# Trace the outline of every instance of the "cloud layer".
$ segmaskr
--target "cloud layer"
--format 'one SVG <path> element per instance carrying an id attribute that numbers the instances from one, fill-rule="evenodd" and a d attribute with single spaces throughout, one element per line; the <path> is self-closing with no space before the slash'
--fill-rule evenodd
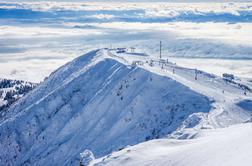
<path id="1" fill-rule="evenodd" d="M 245 59 L 252 59 L 252 31 L 252 3 L 175 3 L 84 3 L 80 2 L 76 3 L 64 2 L 34 2 L 0 2 L 0 77 L 15 78 L 38 82 L 59 66 L 89 50 L 100 47 L 119 46 L 136 46 L 139 51 L 144 51 L 154 56 L 157 54 L 159 40 L 163 40 L 165 55 L 172 57 L 214 58 Z"/>

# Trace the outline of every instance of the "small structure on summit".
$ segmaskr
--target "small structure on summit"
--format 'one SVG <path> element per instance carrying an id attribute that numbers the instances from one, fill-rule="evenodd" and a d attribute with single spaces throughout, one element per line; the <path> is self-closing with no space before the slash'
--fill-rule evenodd
<path id="1" fill-rule="evenodd" d="M 159 62 L 161 64 L 166 64 L 168 62 L 166 60 L 162 59 L 160 59 Z"/>
<path id="2" fill-rule="evenodd" d="M 133 61 L 131 65 L 132 66 L 137 66 L 137 65 L 141 66 L 145 63 L 141 61 Z"/>
<path id="3" fill-rule="evenodd" d="M 234 75 L 232 74 L 225 73 L 221 76 L 223 76 L 223 80 L 228 81 L 233 81 L 234 79 Z"/>
<path id="4" fill-rule="evenodd" d="M 127 49 L 125 48 L 117 48 L 116 54 L 117 53 L 123 53 L 127 52 Z"/>
<path id="5" fill-rule="evenodd" d="M 132 53 L 136 52 L 135 51 L 135 47 L 130 47 L 131 54 Z"/>

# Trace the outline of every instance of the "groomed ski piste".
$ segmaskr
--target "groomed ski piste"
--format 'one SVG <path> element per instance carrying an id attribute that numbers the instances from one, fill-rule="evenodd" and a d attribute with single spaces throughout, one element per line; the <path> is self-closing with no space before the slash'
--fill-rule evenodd
<path id="1" fill-rule="evenodd" d="M 252 144 L 246 143 L 251 136 L 252 96 L 250 87 L 236 78 L 231 80 L 197 70 L 180 67 L 165 58 L 160 58 L 142 53 L 131 52 L 121 48 L 113 49 L 104 48 L 92 51 L 66 64 L 51 74 L 47 79 L 31 92 L 10 107 L 6 114 L 0 121 L 0 162 L 9 165 L 75 165 L 83 161 L 83 164 L 98 165 L 170 165 L 184 165 L 190 158 L 183 157 L 182 153 L 189 154 L 192 147 L 192 160 L 211 153 L 209 160 L 204 160 L 204 165 L 219 165 L 222 156 L 225 161 L 228 157 L 235 160 L 234 164 L 239 162 L 245 158 L 249 160 L 244 160 L 243 165 L 249 165 L 251 152 L 246 149 Z M 217 149 L 214 154 L 212 147 L 218 142 L 226 142 L 220 152 L 220 158 L 214 159 L 214 155 L 219 153 Z M 201 165 L 202 160 L 194 160 L 193 165 Z M 230 152 L 223 153 L 226 146 L 231 146 Z M 244 156 L 239 158 L 232 158 L 232 155 L 240 155 Z M 196 152 L 204 147 L 206 148 L 202 153 Z M 177 151 L 183 144 L 185 148 Z M 218 133 L 225 136 L 219 138 Z M 128 153 L 132 148 L 134 153 Z M 241 149 L 236 152 L 236 147 Z M 236 138 L 242 140 L 237 142 Z"/>
<path id="2" fill-rule="evenodd" d="M 244 85 L 240 83 L 238 78 L 237 84 L 234 80 L 230 82 L 222 77 L 218 77 L 218 76 L 194 69 L 185 68 L 178 66 L 174 63 L 170 62 L 168 57 L 162 59 L 153 57 L 154 56 L 148 56 L 142 53 L 122 53 L 116 49 L 107 50 L 103 50 L 103 54 L 105 57 L 114 59 L 124 64 L 129 66 L 135 65 L 146 70 L 156 74 L 170 78 L 188 87 L 194 91 L 203 95 L 209 98 L 213 102 L 212 106 L 213 106 L 212 110 L 208 113 L 207 118 L 202 127 L 207 127 L 209 123 L 211 127 L 224 127 L 236 123 L 244 122 L 248 115 L 251 115 L 251 112 L 246 111 L 252 111 L 252 100 L 251 102 L 252 93 L 251 89 L 244 81 Z M 244 104 L 243 108 L 240 107 Z M 202 116 L 203 119 L 206 116 Z"/>

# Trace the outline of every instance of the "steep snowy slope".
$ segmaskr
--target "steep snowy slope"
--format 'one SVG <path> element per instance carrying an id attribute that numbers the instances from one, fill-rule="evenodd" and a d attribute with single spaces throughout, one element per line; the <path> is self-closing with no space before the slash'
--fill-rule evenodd
<path id="1" fill-rule="evenodd" d="M 33 83 L 16 80 L 0 79 L 0 117 L 2 117 L 5 113 L 5 112 L 9 107 L 11 105 L 16 101 L 33 89 L 38 84 Z"/>
<path id="2" fill-rule="evenodd" d="M 35 89 L 10 108 L 0 123 L 0 163 L 15 165 L 71 165 L 79 163 L 79 154 L 86 149 L 90 149 L 96 157 L 101 157 L 129 145 L 134 145 L 147 140 L 168 136 L 178 138 L 194 138 L 199 129 L 221 127 L 250 120 L 251 113 L 248 105 L 251 101 L 251 94 L 248 89 L 246 97 L 241 87 L 234 83 L 227 83 L 215 76 L 197 70 L 198 78 L 194 80 L 195 70 L 181 68 L 171 63 L 164 64 L 147 56 L 138 56 L 142 54 L 122 54 L 115 50 L 102 49 L 93 51 L 76 59 L 60 68 Z"/>
<path id="3" fill-rule="evenodd" d="M 211 103 L 206 97 L 195 92 L 175 81 L 169 78 L 157 75 L 140 68 L 127 66 L 115 60 L 106 58 L 103 50 L 99 51 L 94 51 L 67 64 L 55 72 L 42 84 L 11 108 L 0 126 L 0 157 L 1 163 L 16 165 L 23 164 L 48 165 L 53 163 L 59 165 L 67 165 L 79 163 L 79 153 L 88 148 L 92 150 L 96 156 L 102 156 L 128 145 L 133 145 L 150 139 L 162 137 L 176 130 L 185 119 L 194 112 L 208 112 L 211 108 Z"/>
<path id="4" fill-rule="evenodd" d="M 200 166 L 220 166 L 218 165 L 227 166 L 236 166 L 240 165 L 245 166 L 250 166 L 252 162 L 252 153 L 251 149 L 252 145 L 252 126 L 251 122 L 246 124 L 242 124 L 222 129 L 204 130 L 206 131 L 201 132 L 201 137 L 195 139 L 189 140 L 176 140 L 162 139 L 150 141 L 131 147 L 126 148 L 120 151 L 94 161 L 89 165 L 104 166 L 102 165 L 111 166 L 116 166 L 121 165 L 126 166 L 139 165 L 143 166 L 158 165 L 164 165 L 183 166 L 187 165 Z"/>

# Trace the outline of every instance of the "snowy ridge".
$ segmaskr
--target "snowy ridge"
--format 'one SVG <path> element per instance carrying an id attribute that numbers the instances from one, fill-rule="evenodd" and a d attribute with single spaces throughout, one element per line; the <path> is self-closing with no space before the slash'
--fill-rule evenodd
<path id="1" fill-rule="evenodd" d="M 127 53 L 125 54 L 120 54 L 116 56 L 122 58 L 127 59 L 129 64 L 135 61 L 143 61 L 144 64 L 139 66 L 140 67 L 157 74 L 171 78 L 181 83 L 195 91 L 206 96 L 213 101 L 214 108 L 217 111 L 213 111 L 213 116 L 225 114 L 231 114 L 227 121 L 227 117 L 223 118 L 219 117 L 213 118 L 214 119 L 218 118 L 223 119 L 218 121 L 212 121 L 212 125 L 217 127 L 222 127 L 230 125 L 229 122 L 232 124 L 240 118 L 244 120 L 243 118 L 247 119 L 248 111 L 252 111 L 252 108 L 245 111 L 236 104 L 242 101 L 251 101 L 251 95 L 252 97 L 251 90 L 252 88 L 242 84 L 239 87 L 239 83 L 233 82 L 228 82 L 224 80 L 220 77 L 200 71 L 196 69 L 189 69 L 180 67 L 172 63 L 168 62 L 169 63 L 163 63 L 167 60 L 163 59 L 160 65 L 159 59 L 155 59 L 152 57 L 146 57 L 131 55 Z M 117 54 L 113 51 L 111 52 L 115 55 Z M 232 120 L 230 120 L 231 117 L 235 118 Z M 243 86 L 246 86 L 245 90 Z M 246 92 L 246 95 L 243 93 Z M 211 111 L 209 115 L 211 115 Z"/>
<path id="2" fill-rule="evenodd" d="M 251 101 L 251 93 L 243 94 L 244 90 L 238 86 L 226 83 L 219 77 L 199 71 L 195 81 L 195 70 L 182 68 L 170 63 L 164 63 L 147 56 L 141 56 L 137 53 L 120 53 L 115 49 L 101 49 L 90 52 L 68 63 L 57 70 L 35 89 L 10 108 L 7 114 L 0 123 L 0 162 L 12 165 L 63 165 L 78 164 L 80 153 L 87 149 L 91 150 L 95 157 L 101 157 L 130 145 L 134 145 L 149 140 L 168 136 L 176 138 L 194 138 L 200 129 L 205 128 L 223 127 L 233 124 L 250 121 L 252 111 L 248 106 Z M 237 105 L 242 102 L 243 106 Z"/>

